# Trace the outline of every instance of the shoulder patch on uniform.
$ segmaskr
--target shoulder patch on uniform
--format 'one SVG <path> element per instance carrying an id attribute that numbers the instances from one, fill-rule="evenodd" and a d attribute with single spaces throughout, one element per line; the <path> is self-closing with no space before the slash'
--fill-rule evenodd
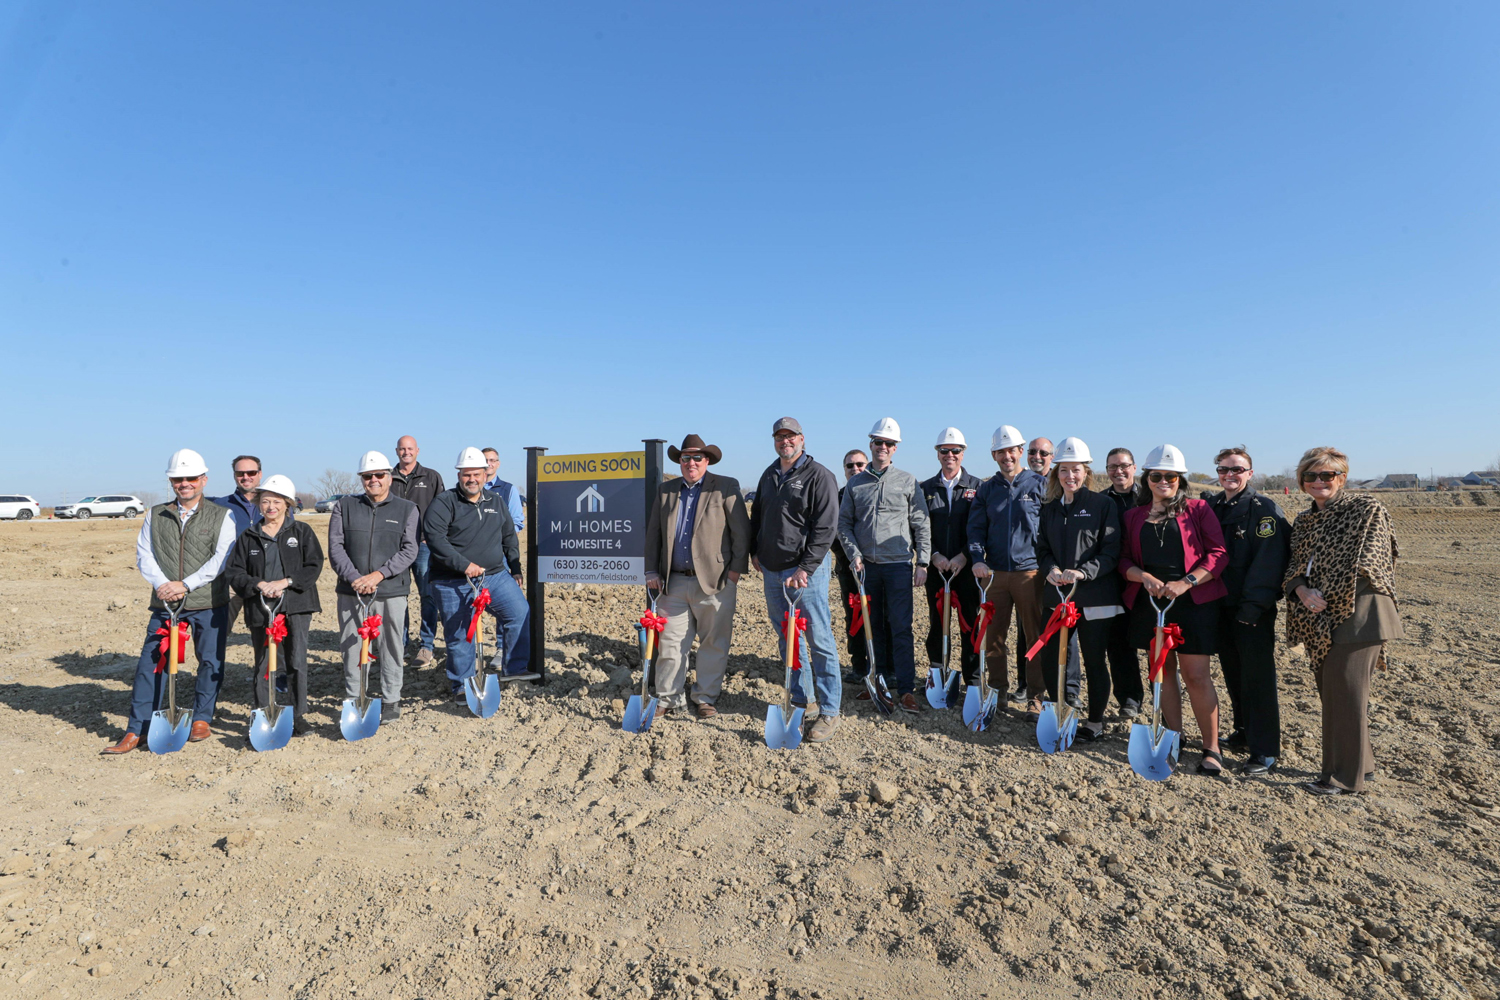
<path id="1" fill-rule="evenodd" d="M 1274 518 L 1270 516 L 1265 516 L 1260 519 L 1257 529 L 1257 535 L 1260 537 L 1270 537 L 1274 536 L 1276 528 Z"/>

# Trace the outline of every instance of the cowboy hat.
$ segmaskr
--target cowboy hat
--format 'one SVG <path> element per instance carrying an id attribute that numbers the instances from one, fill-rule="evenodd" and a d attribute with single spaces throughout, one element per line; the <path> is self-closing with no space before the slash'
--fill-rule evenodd
<path id="1" fill-rule="evenodd" d="M 723 458 L 721 449 L 713 445 L 706 445 L 700 436 L 693 434 L 689 434 L 684 438 L 680 449 L 675 447 L 668 446 L 668 456 L 672 462 L 680 462 L 683 452 L 694 451 L 701 452 L 708 456 L 708 464 L 715 464 Z"/>

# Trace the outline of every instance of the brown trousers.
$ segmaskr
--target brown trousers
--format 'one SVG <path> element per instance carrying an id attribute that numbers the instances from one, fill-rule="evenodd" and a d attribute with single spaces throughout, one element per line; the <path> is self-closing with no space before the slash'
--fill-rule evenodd
<path id="1" fill-rule="evenodd" d="M 1372 675 L 1383 647 L 1383 642 L 1334 643 L 1317 674 L 1322 702 L 1322 781 L 1348 791 L 1360 792 L 1364 790 L 1365 776 L 1375 768 L 1368 727 L 1368 701 Z"/>
<path id="2" fill-rule="evenodd" d="M 995 613 L 986 630 L 986 658 L 989 685 L 1004 690 L 1008 687 L 1007 677 L 1009 660 L 1006 641 L 1013 608 L 1017 616 L 1019 634 L 1024 648 L 1034 643 L 1041 630 L 1040 607 L 1036 583 L 1037 571 L 995 572 L 990 579 L 987 596 L 983 599 L 995 604 Z M 1033 659 L 1026 666 L 1026 685 L 1031 697 L 1038 697 L 1046 688 L 1040 659 Z"/>

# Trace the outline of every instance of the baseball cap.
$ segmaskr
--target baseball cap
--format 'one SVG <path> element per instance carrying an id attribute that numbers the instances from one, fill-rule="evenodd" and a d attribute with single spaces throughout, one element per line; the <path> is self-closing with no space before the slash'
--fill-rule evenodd
<path id="1" fill-rule="evenodd" d="M 782 431 L 790 431 L 798 435 L 803 435 L 803 430 L 800 424 L 795 418 L 789 417 L 782 417 L 775 422 L 772 430 L 773 436 Z"/>

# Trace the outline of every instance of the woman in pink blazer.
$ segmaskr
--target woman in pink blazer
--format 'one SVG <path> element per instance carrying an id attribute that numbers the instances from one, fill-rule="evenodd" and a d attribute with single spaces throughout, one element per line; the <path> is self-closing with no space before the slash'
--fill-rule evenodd
<path id="1" fill-rule="evenodd" d="M 1137 506 L 1125 512 L 1122 552 L 1118 568 L 1127 581 L 1122 598 L 1131 614 L 1130 635 L 1137 648 L 1147 649 L 1149 657 L 1156 624 L 1156 612 L 1146 594 L 1163 606 L 1173 601 L 1166 615 L 1166 624 L 1179 626 L 1183 642 L 1169 653 L 1163 669 L 1162 711 L 1167 727 L 1182 732 L 1181 696 L 1176 679 L 1179 665 L 1201 736 L 1203 755 L 1197 769 L 1200 774 L 1221 774 L 1222 760 L 1218 745 L 1218 699 L 1210 673 L 1209 659 L 1215 651 L 1218 604 L 1228 593 L 1219 577 L 1228 560 L 1219 520 L 1205 501 L 1189 498 L 1186 487 L 1186 463 L 1178 448 L 1167 443 L 1153 449 L 1146 459 L 1137 493 Z"/>

